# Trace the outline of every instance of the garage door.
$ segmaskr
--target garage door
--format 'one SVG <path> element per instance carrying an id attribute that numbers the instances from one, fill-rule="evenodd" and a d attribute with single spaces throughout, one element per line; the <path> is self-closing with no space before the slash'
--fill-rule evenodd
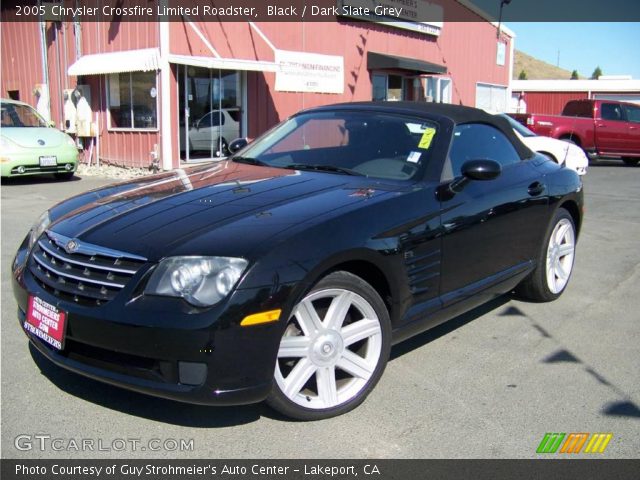
<path id="1" fill-rule="evenodd" d="M 501 113 L 507 111 L 507 87 L 505 86 L 478 83 L 476 89 L 476 107 L 492 113 Z"/>
<path id="2" fill-rule="evenodd" d="M 595 93 L 597 94 L 593 94 L 593 98 L 600 100 L 609 100 L 627 102 L 635 103 L 640 105 L 640 94 L 599 94 Z"/>

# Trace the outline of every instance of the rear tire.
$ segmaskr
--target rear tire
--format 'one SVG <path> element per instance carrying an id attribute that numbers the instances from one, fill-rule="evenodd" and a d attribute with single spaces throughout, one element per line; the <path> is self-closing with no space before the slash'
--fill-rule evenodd
<path id="1" fill-rule="evenodd" d="M 628 157 L 623 157 L 622 159 L 625 164 L 629 166 L 637 166 L 640 162 L 640 158 Z"/>
<path id="2" fill-rule="evenodd" d="M 273 388 L 267 402 L 272 408 L 286 416 L 300 420 L 319 420 L 343 414 L 353 409 L 362 403 L 380 379 L 388 360 L 390 350 L 391 324 L 387 308 L 376 290 L 359 277 L 345 271 L 338 271 L 328 275 L 318 282 L 292 310 L 282 337 L 275 368 Z"/>
<path id="3" fill-rule="evenodd" d="M 576 234 L 575 225 L 572 217 L 567 210 L 560 208 L 556 212 L 550 224 L 546 235 L 539 252 L 537 265 L 535 269 L 516 289 L 516 294 L 529 300 L 537 302 L 548 302 L 557 299 L 564 291 L 571 277 L 575 256 Z"/>

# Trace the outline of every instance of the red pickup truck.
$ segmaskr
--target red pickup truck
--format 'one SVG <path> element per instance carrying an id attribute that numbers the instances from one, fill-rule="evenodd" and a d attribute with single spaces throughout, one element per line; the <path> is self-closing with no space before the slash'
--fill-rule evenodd
<path id="1" fill-rule="evenodd" d="M 511 114 L 512 117 L 539 135 L 569 141 L 582 147 L 590 158 L 603 157 L 621 157 L 627 165 L 637 165 L 640 161 L 640 105 L 629 103 L 605 100 L 574 100 L 567 103 L 564 108 L 561 115 L 523 114 Z"/>

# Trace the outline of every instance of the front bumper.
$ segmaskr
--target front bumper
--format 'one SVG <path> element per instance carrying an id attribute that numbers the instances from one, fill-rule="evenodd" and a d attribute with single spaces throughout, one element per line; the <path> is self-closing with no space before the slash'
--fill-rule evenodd
<path id="1" fill-rule="evenodd" d="M 89 307 L 62 300 L 41 288 L 29 271 L 26 251 L 20 250 L 13 265 L 12 285 L 17 302 L 20 325 L 34 347 L 49 360 L 66 369 L 103 382 L 146 394 L 190 403 L 210 405 L 232 405 L 254 403 L 264 400 L 270 391 L 281 332 L 280 322 L 241 328 L 239 324 L 246 315 L 276 308 L 282 303 L 281 295 L 270 295 L 270 288 L 237 290 L 222 304 L 205 311 L 190 311 L 179 306 L 182 300 L 156 297 L 130 297 L 135 285 L 123 290 L 117 297 L 101 306 Z M 57 350 L 25 330 L 23 325 L 30 295 L 34 295 L 68 313 L 64 350 Z M 140 279 L 134 278 L 131 283 L 136 285 Z"/>
<path id="2" fill-rule="evenodd" d="M 10 154 L 2 153 L 0 160 L 0 173 L 2 177 L 11 177 L 51 173 L 68 173 L 75 172 L 77 168 L 78 152 L 75 147 L 68 147 L 64 147 L 35 149 L 25 149 L 19 152 Z M 56 156 L 57 165 L 53 166 L 41 167 L 39 163 L 40 156 Z M 18 168 L 24 167 L 24 173 L 19 173 Z"/>

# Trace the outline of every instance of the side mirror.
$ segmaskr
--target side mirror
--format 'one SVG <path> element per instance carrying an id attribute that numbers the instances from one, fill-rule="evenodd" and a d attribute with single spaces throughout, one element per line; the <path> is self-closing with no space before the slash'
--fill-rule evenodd
<path id="1" fill-rule="evenodd" d="M 472 160 L 464 163 L 461 168 L 461 172 L 464 177 L 470 180 L 480 180 L 478 181 L 492 180 L 498 177 L 501 172 L 501 165 L 496 161 L 485 159 L 479 160 Z"/>
<path id="2" fill-rule="evenodd" d="M 234 154 L 235 153 L 243 148 L 248 145 L 249 141 L 245 138 L 238 138 L 234 140 L 228 145 L 228 150 L 230 154 Z"/>
<path id="3" fill-rule="evenodd" d="M 478 160 L 471 160 L 464 163 L 461 168 L 462 176 L 446 184 L 440 186 L 437 193 L 439 198 L 444 201 L 451 199 L 455 194 L 460 192 L 471 180 L 480 181 L 492 180 L 498 177 L 501 173 L 501 166 L 497 161 L 486 159 L 480 159 Z"/>
<path id="4" fill-rule="evenodd" d="M 55 121 L 51 120 L 47 123 L 49 127 L 54 128 L 56 127 L 56 125 Z"/>

